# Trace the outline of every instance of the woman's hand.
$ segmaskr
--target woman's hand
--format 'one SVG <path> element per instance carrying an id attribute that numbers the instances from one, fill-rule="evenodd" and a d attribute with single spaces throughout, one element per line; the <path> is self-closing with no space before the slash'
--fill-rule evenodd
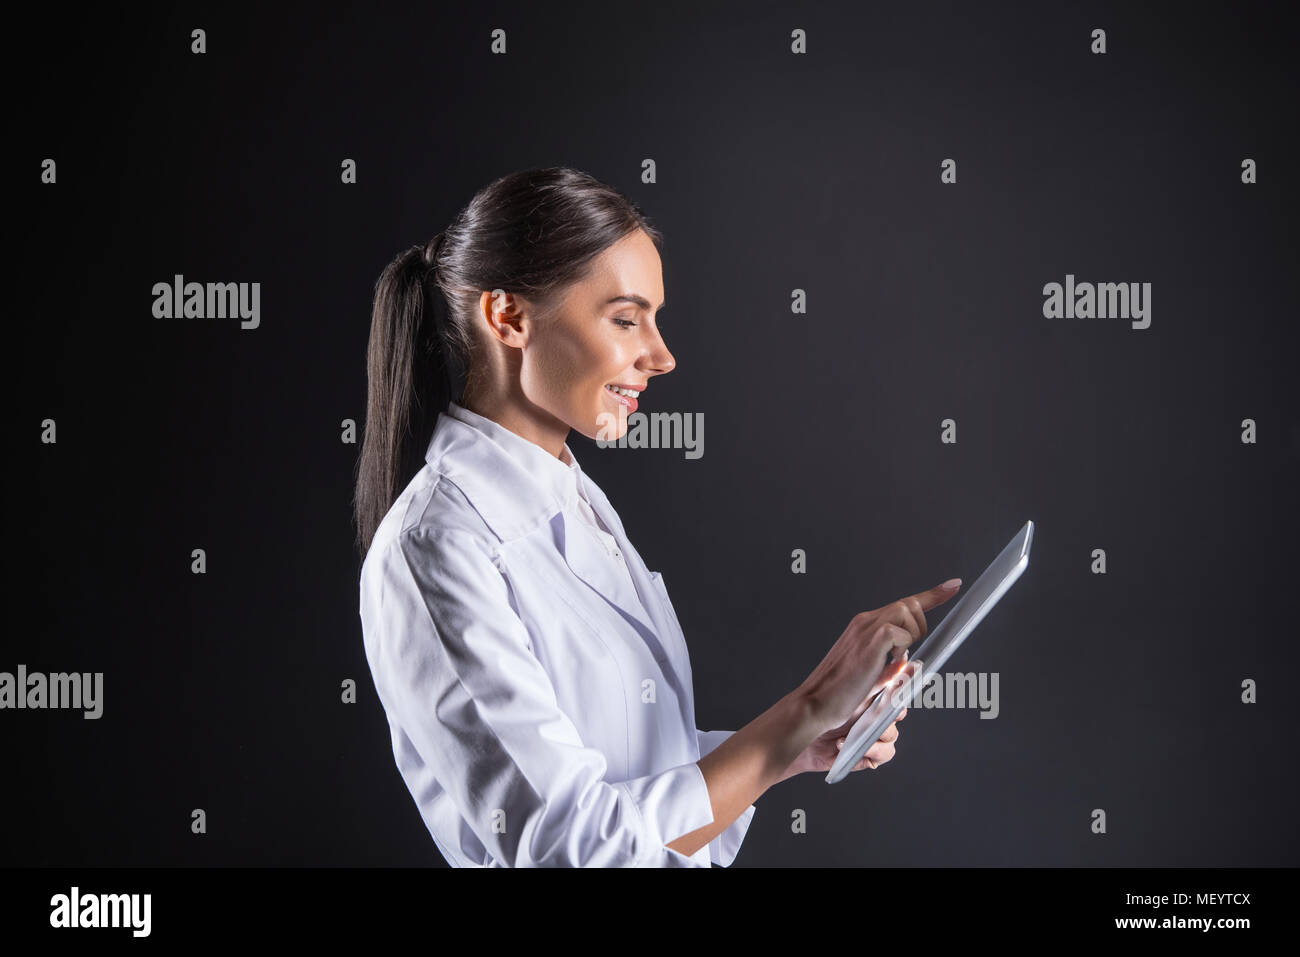
<path id="1" fill-rule="evenodd" d="M 925 612 L 948 600 L 961 586 L 958 578 L 951 587 L 941 585 L 874 610 L 856 615 L 825 657 L 795 692 L 805 699 L 821 733 L 792 765 L 816 763 L 809 752 L 824 756 L 828 746 L 838 752 L 838 743 L 865 709 L 874 695 L 892 681 L 907 664 L 905 649 L 928 632 Z M 870 751 L 858 765 L 865 767 L 878 762 Z M 872 749 L 889 743 L 892 756 L 892 738 L 886 743 L 883 738 Z M 898 653 L 891 662 L 890 655 L 896 648 Z"/>
<path id="2" fill-rule="evenodd" d="M 784 780 L 804 772 L 828 773 L 835 761 L 856 718 L 814 739 L 814 740 L 792 763 L 780 780 Z M 905 718 L 907 711 L 905 707 L 876 743 L 872 745 L 853 768 L 854 772 L 870 768 L 874 769 L 891 760 L 895 752 L 895 742 L 899 734 L 897 723 Z"/>

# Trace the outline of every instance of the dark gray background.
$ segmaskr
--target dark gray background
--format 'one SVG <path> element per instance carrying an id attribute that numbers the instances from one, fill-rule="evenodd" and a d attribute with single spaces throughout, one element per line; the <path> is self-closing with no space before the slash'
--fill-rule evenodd
<path id="1" fill-rule="evenodd" d="M 574 450 L 610 497 L 647 564 L 663 572 L 691 647 L 700 728 L 739 728 L 800 682 L 855 614 L 957 575 L 971 581 L 1027 518 L 1038 525 L 1030 569 L 948 667 L 1000 673 L 1001 715 L 990 722 L 974 711 L 910 711 L 893 762 L 832 787 L 810 773 L 765 794 L 736 865 L 1295 865 L 1295 493 L 1300 434 L 1289 368 L 1296 352 L 1294 38 L 1267 6 L 1168 4 L 746 4 L 730 10 L 694 2 L 609 8 L 498 4 L 337 12 L 307 4 L 240 14 L 200 3 L 71 15 L 53 7 L 12 38 L 43 65 L 11 92 L 16 191 L 35 211 L 23 221 L 25 314 L 11 318 L 17 530 L 8 561 L 11 615 L 0 670 L 104 671 L 106 713 L 4 712 L 6 864 L 441 864 L 399 775 L 363 653 L 349 518 L 356 447 L 339 443 L 341 419 L 365 420 L 365 349 L 374 280 L 396 252 L 435 235 L 482 184 L 515 168 L 572 164 L 628 192 L 666 233 L 664 332 L 678 364 L 642 409 L 705 413 L 705 454 L 606 451 L 575 435 Z M 151 285 L 179 273 L 199 281 L 261 282 L 263 323 L 153 319 Z M 1042 318 L 1042 286 L 1070 273 L 1080 281 L 1152 282 L 1153 324 Z M 42 158 L 58 160 L 58 186 L 38 183 Z M 342 158 L 358 160 L 359 185 L 339 184 Z M 43 418 L 58 420 L 58 445 L 37 442 Z M 508 55 L 487 52 L 494 27 L 508 30 Z M 808 30 L 809 54 L 789 53 L 792 28 Z M 957 419 L 958 445 L 940 445 L 939 422 Z M 1240 184 L 1242 158 L 1259 162 L 1259 184 Z M 208 575 L 189 573 L 193 547 L 207 549 Z M 794 287 L 808 290 L 809 314 L 790 315 Z M 208 54 L 188 52 L 193 27 L 207 29 Z M 1107 29 L 1109 53 L 1089 53 L 1092 28 Z M 209 833 L 189 833 L 192 808 L 207 809 Z M 957 159 L 958 185 L 939 183 L 939 163 Z M 1259 681 L 1259 704 L 1239 703 L 1245 677 Z M 808 550 L 808 575 L 790 574 L 793 548 Z M 1090 574 L 1092 548 L 1106 549 L 1109 574 Z M 1238 441 L 1244 417 L 1258 421 L 1258 445 Z M 359 704 L 339 703 L 344 678 L 359 682 Z M 642 158 L 658 161 L 658 183 L 640 184 Z M 1107 810 L 1108 834 L 1090 833 L 1091 809 Z M 808 834 L 791 834 L 793 809 L 807 811 Z"/>

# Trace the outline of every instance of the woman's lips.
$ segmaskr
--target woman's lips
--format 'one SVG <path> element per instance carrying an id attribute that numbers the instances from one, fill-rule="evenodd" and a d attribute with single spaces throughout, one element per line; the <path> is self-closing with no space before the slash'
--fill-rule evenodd
<path id="1" fill-rule="evenodd" d="M 638 405 L 637 399 L 617 393 L 605 387 L 603 391 L 616 402 L 627 408 L 629 413 L 635 412 Z"/>

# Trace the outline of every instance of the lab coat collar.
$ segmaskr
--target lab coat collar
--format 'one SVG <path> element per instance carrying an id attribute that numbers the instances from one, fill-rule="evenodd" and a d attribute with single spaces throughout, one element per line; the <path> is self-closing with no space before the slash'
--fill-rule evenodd
<path id="1" fill-rule="evenodd" d="M 563 508 L 562 483 L 545 459 L 551 458 L 557 469 L 569 469 L 566 465 L 526 439 L 511 433 L 512 437 L 536 450 L 536 457 L 531 460 L 521 456 L 518 447 L 512 453 L 503 434 L 510 431 L 491 420 L 477 415 L 478 425 L 472 425 L 449 407 L 449 411 L 440 412 L 425 457 L 427 463 L 460 489 L 494 534 L 503 542 L 527 535 Z"/>
<path id="2" fill-rule="evenodd" d="M 645 595 L 638 595 L 623 576 L 617 573 L 604 551 L 596 546 L 587 530 L 571 518 L 581 495 L 626 553 L 629 547 L 621 523 L 602 492 L 584 475 L 567 443 L 563 447 L 564 461 L 493 420 L 465 408 L 453 401 L 448 405 L 447 416 L 482 433 L 493 449 L 507 457 L 528 476 L 522 480 L 516 474 L 513 488 L 498 481 L 485 484 L 469 480 L 471 488 L 465 488 L 466 473 L 448 476 L 458 485 L 489 524 L 502 529 L 523 529 L 525 534 L 537 527 L 541 519 L 553 519 L 558 512 L 563 521 L 562 552 L 571 570 L 598 593 L 606 597 L 644 628 L 654 627 L 645 618 L 652 601 Z M 503 506 L 520 505 L 518 516 L 502 516 Z M 478 468 L 476 474 L 495 474 Z M 498 516 L 494 524 L 488 513 Z"/>
<path id="3" fill-rule="evenodd" d="M 532 476 L 534 481 L 540 484 L 553 500 L 556 508 L 574 507 L 580 492 L 580 468 L 567 443 L 562 446 L 562 459 L 552 455 L 535 443 L 519 435 L 493 420 L 451 401 L 446 412 L 449 416 L 470 425 L 486 435 L 507 453 Z"/>
<path id="4" fill-rule="evenodd" d="M 513 433 L 508 436 L 536 449 L 536 460 L 496 431 L 505 427 L 481 416 L 477 420 L 441 412 L 426 452 L 426 461 L 464 494 L 467 500 L 502 543 L 528 535 L 559 516 L 563 524 L 562 551 L 567 565 L 579 579 L 620 609 L 647 641 L 652 653 L 670 673 L 685 709 L 694 709 L 689 671 L 680 674 L 673 660 L 685 655 L 685 640 L 639 559 L 631 560 L 635 554 L 621 521 L 601 489 L 582 472 L 567 445 L 573 473 L 593 511 L 611 532 L 626 555 L 635 590 L 634 594 L 590 535 L 579 528 L 555 496 L 567 466 L 536 445 Z"/>
<path id="5" fill-rule="evenodd" d="M 601 489 L 584 473 L 567 443 L 563 447 L 568 464 L 498 423 L 451 402 L 447 411 L 440 413 L 424 459 L 460 489 L 489 527 L 504 542 L 529 534 L 560 511 L 576 504 L 575 499 L 580 493 L 622 547 L 628 545 L 623 525 Z"/>

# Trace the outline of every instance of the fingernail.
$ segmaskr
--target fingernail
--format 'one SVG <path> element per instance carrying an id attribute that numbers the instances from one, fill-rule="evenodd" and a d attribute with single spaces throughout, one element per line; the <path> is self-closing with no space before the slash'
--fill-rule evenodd
<path id="1" fill-rule="evenodd" d="M 953 589 L 959 587 L 962 581 L 960 578 L 954 578 L 942 583 L 941 587 L 947 589 Z"/>

